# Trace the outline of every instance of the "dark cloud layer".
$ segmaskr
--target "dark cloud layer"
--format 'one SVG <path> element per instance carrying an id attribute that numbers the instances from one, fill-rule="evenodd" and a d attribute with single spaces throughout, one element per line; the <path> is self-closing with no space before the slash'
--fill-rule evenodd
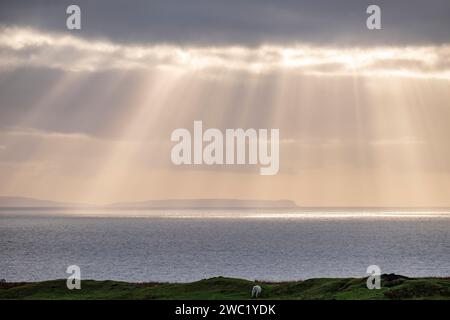
<path id="1" fill-rule="evenodd" d="M 450 2 L 446 0 L 391 0 L 387 1 L 351 0 L 332 1 L 318 0 L 281 0 L 277 1 L 259 0 L 223 0 L 219 1 L 203 0 L 155 0 L 147 1 L 141 0 L 127 1 L 123 0 L 81 1 L 0 1 L 0 23 L 4 25 L 26 25 L 45 30 L 66 32 L 65 25 L 65 8 L 70 4 L 76 3 L 82 7 L 82 29 L 78 34 L 87 37 L 103 37 L 119 42 L 161 42 L 185 44 L 227 44 L 234 43 L 250 45 L 269 42 L 276 43 L 295 42 L 330 43 L 334 45 L 348 45 L 448 43 L 450 39 Z M 379 31 L 368 31 L 365 26 L 366 9 L 369 4 L 381 5 L 383 30 Z"/>

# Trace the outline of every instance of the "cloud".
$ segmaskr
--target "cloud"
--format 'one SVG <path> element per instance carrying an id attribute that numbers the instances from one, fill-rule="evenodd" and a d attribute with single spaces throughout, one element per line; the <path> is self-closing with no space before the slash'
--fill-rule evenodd
<path id="1" fill-rule="evenodd" d="M 256 46 L 266 43 L 276 43 L 280 44 L 302 42 L 324 45 L 387 45 L 440 44 L 449 42 L 450 21 L 448 17 L 450 3 L 446 0 L 398 0 L 394 1 L 382 0 L 375 1 L 382 9 L 382 21 L 383 29 L 375 32 L 368 31 L 365 25 L 367 16 L 366 9 L 372 1 L 350 0 L 331 1 L 327 0 L 215 0 L 192 0 L 188 1 L 174 0 L 135 0 L 131 3 L 121 0 L 76 0 L 82 11 L 82 30 L 76 33 L 87 39 L 103 38 L 122 43 L 167 43 L 183 45 L 231 45 Z M 73 2 L 69 0 L 50 0 L 46 1 L 0 1 L 0 21 L 6 25 L 28 26 L 54 32 L 65 32 L 66 7 Z"/>
<path id="2" fill-rule="evenodd" d="M 205 13 L 211 2 L 196 1 L 170 8 L 161 3 L 151 1 L 158 10 L 168 10 L 165 17 L 145 24 L 146 10 L 134 20 L 135 8 L 120 15 L 118 2 L 112 1 L 113 10 L 98 10 L 96 15 L 82 2 L 84 24 L 81 32 L 70 32 L 48 23 L 30 6 L 0 4 L 0 19 L 6 27 L 0 28 L 0 147 L 0 194 L 20 194 L 47 198 L 76 200 L 88 196 L 97 201 L 175 197 L 232 197 L 236 196 L 292 198 L 300 203 L 327 204 L 344 203 L 348 205 L 360 203 L 362 186 L 366 186 L 375 204 L 380 204 L 379 194 L 408 201 L 411 196 L 407 191 L 402 197 L 403 185 L 412 186 L 419 195 L 433 188 L 440 200 L 432 203 L 448 203 L 448 174 L 450 170 L 448 87 L 450 64 L 450 45 L 447 30 L 438 28 L 446 24 L 438 16 L 431 26 L 427 22 L 431 11 L 424 7 L 423 16 L 409 31 L 397 33 L 390 22 L 392 12 L 385 15 L 387 24 L 378 41 L 368 43 L 345 41 L 347 35 L 363 40 L 353 23 L 342 30 L 336 25 L 354 18 L 344 19 L 345 13 L 338 3 L 316 0 L 317 6 L 296 7 L 295 1 L 278 4 L 261 1 L 257 14 L 240 13 L 233 17 L 243 7 L 236 2 L 218 3 L 223 12 Z M 192 128 L 193 120 L 203 119 L 206 128 L 280 128 L 282 142 L 280 175 L 268 181 L 252 175 L 245 168 L 236 171 L 225 168 L 173 168 L 169 160 L 171 144 L 168 137 L 175 128 Z M 63 26 L 60 1 L 50 1 L 54 6 L 41 6 Z M 382 38 L 389 32 L 405 40 L 394 43 Z M 337 10 L 339 19 L 326 20 L 321 14 Z M 113 19 L 100 28 L 102 13 Z M 349 193 L 345 201 L 339 198 L 341 190 Z M 280 36 L 287 27 L 292 27 L 280 43 Z M 41 17 L 27 22 L 18 17 Z M 328 202 L 322 202 L 324 195 L 335 197 Z M 306 28 L 296 30 L 296 19 Z M 256 8 L 249 2 L 243 1 L 245 8 Z M 236 22 L 235 29 L 226 17 Z M 5 19 L 5 12 L 14 13 Z M 218 189 L 210 188 L 219 182 Z"/>
<path id="3" fill-rule="evenodd" d="M 342 76 L 346 75 L 391 76 L 437 78 L 450 78 L 450 45 L 442 46 L 380 47 L 366 48 L 339 48 L 296 44 L 291 46 L 266 45 L 258 47 L 226 46 L 218 47 L 196 47 L 161 45 L 125 45 L 103 40 L 87 40 L 79 37 L 63 34 L 42 32 L 34 29 L 14 27 L 0 29 L 0 64 L 3 68 L 32 67 L 41 67 L 59 69 L 66 71 L 85 71 L 92 72 L 106 70 L 141 70 L 164 69 L 180 72 L 207 71 L 215 72 L 219 70 L 256 73 L 279 71 L 286 71 L 312 75 Z"/>

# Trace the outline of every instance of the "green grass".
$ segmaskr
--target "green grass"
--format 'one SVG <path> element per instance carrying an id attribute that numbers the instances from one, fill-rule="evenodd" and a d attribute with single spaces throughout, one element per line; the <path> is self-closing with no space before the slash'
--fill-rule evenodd
<path id="1" fill-rule="evenodd" d="M 262 294 L 260 299 L 336 299 L 340 300 L 369 299 L 450 299 L 450 278 L 410 278 L 394 275 L 383 275 L 381 282 L 382 289 L 376 290 L 370 290 L 366 288 L 366 278 L 320 278 L 301 281 L 279 282 L 255 282 L 241 279 L 218 277 L 187 283 L 132 283 L 116 281 L 105 281 L 83 280 L 81 290 L 67 290 L 65 280 L 57 280 L 27 283 L 0 283 L 0 299 L 187 299 L 191 300 L 200 299 L 249 299 L 251 290 L 256 283 L 262 287 Z"/>

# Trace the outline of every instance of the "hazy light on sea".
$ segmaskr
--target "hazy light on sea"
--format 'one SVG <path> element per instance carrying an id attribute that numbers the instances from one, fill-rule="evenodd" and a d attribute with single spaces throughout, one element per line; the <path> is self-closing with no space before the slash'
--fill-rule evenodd
<path id="1" fill-rule="evenodd" d="M 450 210 L 413 210 L 409 211 L 391 210 L 376 211 L 338 210 L 326 210 L 290 211 L 282 210 L 278 211 L 274 210 L 253 210 L 249 209 L 243 210 L 236 209 L 224 210 L 199 209 L 195 210 L 187 209 L 154 210 L 144 209 L 88 209 L 56 209 L 46 210 L 42 209 L 36 210 L 7 210 L 0 212 L 0 216 L 47 216 L 70 217 L 114 218 L 148 218 L 171 219 L 272 219 L 277 220 L 294 219 L 298 220 L 323 219 L 337 220 L 348 219 L 409 219 L 450 218 Z"/>

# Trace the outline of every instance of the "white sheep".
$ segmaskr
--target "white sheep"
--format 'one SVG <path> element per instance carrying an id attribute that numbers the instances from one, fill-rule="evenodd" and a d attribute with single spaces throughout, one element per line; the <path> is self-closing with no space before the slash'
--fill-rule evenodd
<path id="1" fill-rule="evenodd" d="M 259 285 L 255 285 L 252 289 L 252 293 L 251 297 L 254 298 L 252 297 L 258 298 L 258 297 L 261 293 L 262 289 Z"/>

